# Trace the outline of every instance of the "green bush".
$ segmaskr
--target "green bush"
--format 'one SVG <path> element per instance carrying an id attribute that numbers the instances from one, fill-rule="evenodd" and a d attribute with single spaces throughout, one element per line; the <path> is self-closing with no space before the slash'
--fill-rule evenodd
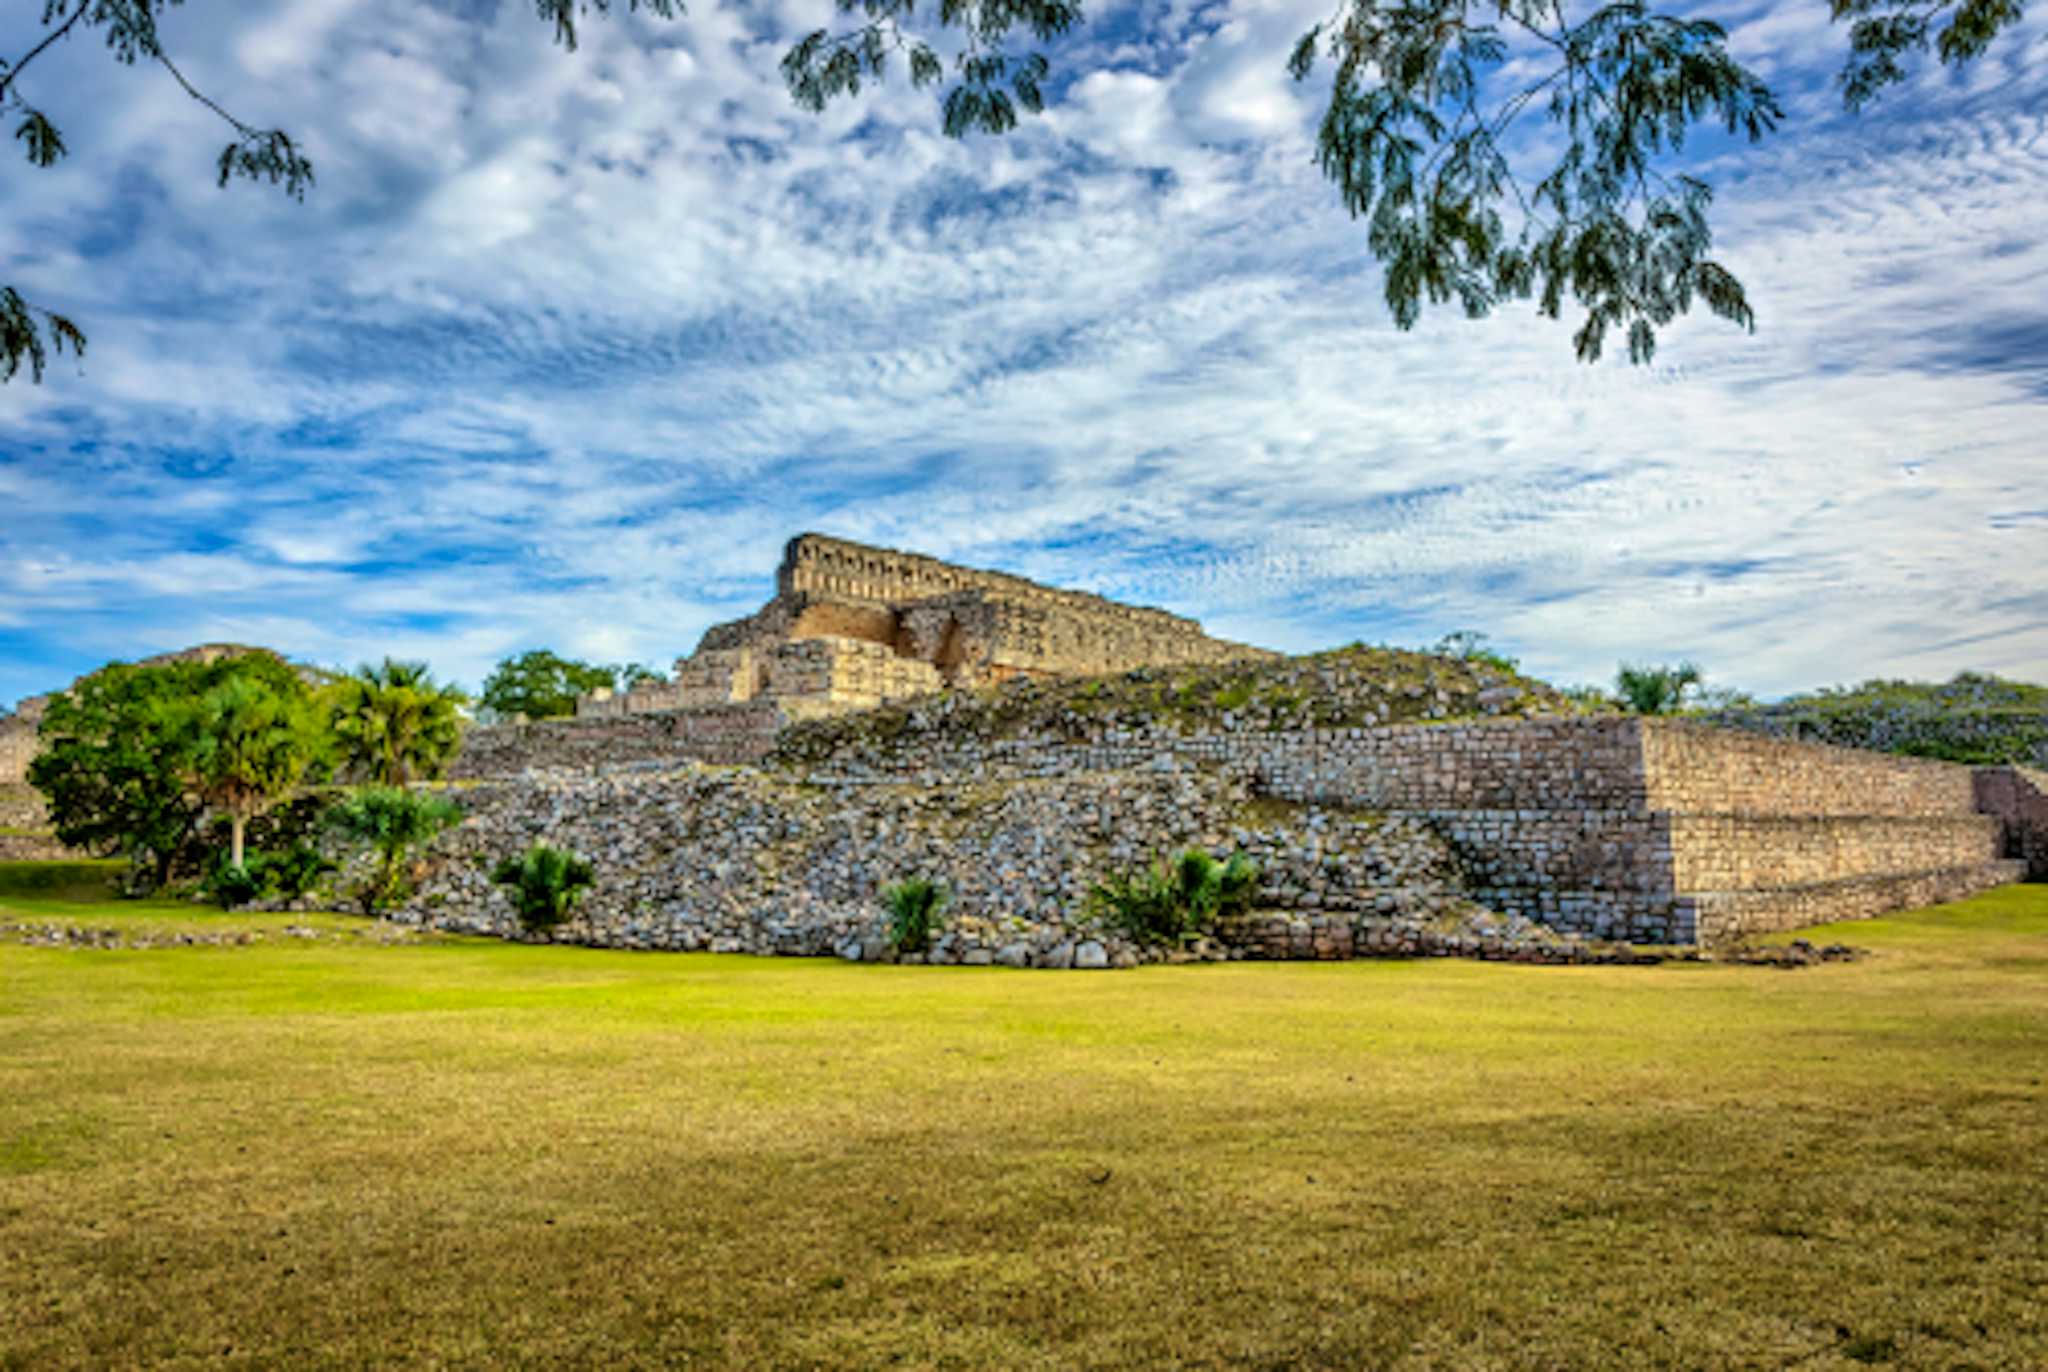
<path id="1" fill-rule="evenodd" d="M 346 838 L 372 848 L 379 858 L 370 877 L 356 888 L 355 894 L 365 914 L 378 914 L 398 904 L 408 892 L 401 864 L 408 853 L 462 818 L 460 808 L 446 797 L 394 787 L 370 786 L 357 791 L 328 812 L 327 823 Z"/>
<path id="2" fill-rule="evenodd" d="M 937 930 L 942 912 L 949 899 L 948 891 L 941 885 L 924 877 L 914 877 L 884 887 L 880 895 L 888 913 L 887 936 L 892 947 L 899 953 L 918 953 L 926 950 Z"/>
<path id="3" fill-rule="evenodd" d="M 226 851 L 218 853 L 202 877 L 202 888 L 226 909 L 263 899 L 295 900 L 310 891 L 321 877 L 336 870 L 336 865 L 309 844 L 301 843 L 280 851 L 250 851 L 240 867 L 233 865 Z"/>
<path id="4" fill-rule="evenodd" d="M 521 855 L 502 860 L 491 873 L 493 883 L 512 887 L 512 896 L 522 927 L 531 932 L 546 930 L 565 922 L 595 878 L 593 864 L 569 851 L 538 842 Z"/>
<path id="5" fill-rule="evenodd" d="M 250 854 L 244 864 L 234 864 L 224 849 L 214 857 L 202 878 L 202 889 L 224 909 L 231 909 L 261 899 L 267 892 L 261 869 L 260 854 Z"/>
<path id="6" fill-rule="evenodd" d="M 258 864 L 271 893 L 282 899 L 294 900 L 310 892 L 322 877 L 337 870 L 337 865 L 310 844 L 298 843 L 286 849 L 261 851 L 255 854 L 253 861 Z"/>
<path id="7" fill-rule="evenodd" d="M 1191 848 L 1132 872 L 1111 876 L 1090 886 L 1087 905 L 1092 916 L 1144 944 L 1173 945 L 1188 942 L 1209 932 L 1219 917 L 1239 913 L 1248 908 L 1256 886 L 1257 866 L 1239 853 L 1222 862 L 1201 849 Z"/>

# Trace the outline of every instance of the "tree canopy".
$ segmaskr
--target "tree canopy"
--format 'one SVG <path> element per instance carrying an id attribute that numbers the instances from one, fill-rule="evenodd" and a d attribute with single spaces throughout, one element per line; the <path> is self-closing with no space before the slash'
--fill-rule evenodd
<path id="1" fill-rule="evenodd" d="M 387 657 L 378 665 L 365 664 L 353 674 L 336 680 L 324 694 L 329 717 L 344 769 L 357 776 L 386 786 L 403 787 L 415 778 L 439 778 L 459 746 L 465 697 L 458 689 L 435 682 L 425 662 L 400 662 Z"/>
<path id="2" fill-rule="evenodd" d="M 599 688 L 614 688 L 619 677 L 616 668 L 564 658 L 548 649 L 535 649 L 501 661 L 485 681 L 478 701 L 499 717 L 523 716 L 531 720 L 572 715 L 579 697 Z"/>
<path id="3" fill-rule="evenodd" d="M 1619 330 L 1635 363 L 1652 360 L 1658 330 L 1697 305 L 1751 330 L 1756 319 L 1742 283 L 1712 256 L 1712 187 L 1683 170 L 1686 139 L 1705 125 L 1754 143 L 1774 131 L 1785 112 L 1766 84 L 1729 54 L 1726 31 L 1712 20 L 1653 10 L 1641 0 L 1341 0 L 1333 15 L 1300 38 L 1287 67 L 1299 82 L 1326 72 L 1328 97 L 1316 136 L 1315 158 L 1383 268 L 1385 302 L 1397 326 L 1411 328 L 1426 305 L 1452 305 L 1477 319 L 1507 300 L 1532 299 L 1545 317 L 1580 312 L 1573 345 L 1580 360 L 1596 361 Z M 1044 106 L 1053 71 L 1045 46 L 1084 21 L 1079 0 L 951 0 L 920 10 L 914 0 L 834 0 L 846 24 L 802 34 L 780 62 L 791 99 L 812 112 L 885 79 L 899 64 L 913 86 L 936 88 L 947 135 L 1004 134 Z M 95 30 L 116 62 L 153 65 L 231 129 L 215 163 L 218 181 L 255 180 L 299 200 L 314 183 L 313 161 L 289 132 L 246 122 L 190 82 L 164 47 L 158 20 L 181 0 L 43 0 L 40 22 L 14 59 L 0 58 L 0 107 L 31 166 L 50 168 L 72 152 L 32 89 L 28 69 L 56 43 Z M 1834 20 L 1849 24 L 1849 53 L 1839 81 L 1846 106 L 1855 110 L 1907 75 L 1910 58 L 1932 50 L 1942 64 L 1969 62 L 2023 15 L 2023 0 L 1828 0 Z M 26 371 L 39 383 L 52 354 L 84 354 L 88 337 L 77 323 L 0 282 L 0 382 Z M 565 49 L 576 49 L 581 15 L 614 11 L 614 0 L 535 0 L 535 12 Z M 626 0 L 622 8 L 672 20 L 684 12 L 679 0 Z M 1525 137 L 1525 120 L 1546 119 L 1562 137 Z"/>
<path id="4" fill-rule="evenodd" d="M 161 702 L 156 709 L 177 742 L 177 774 L 193 797 L 228 817 L 231 828 L 230 865 L 242 867 L 247 823 L 290 793 L 325 752 L 328 739 L 308 689 L 285 667 L 280 671 L 234 670 L 193 698 Z"/>
<path id="5" fill-rule="evenodd" d="M 278 774 L 275 743 L 282 716 L 304 707 L 306 689 L 292 668 L 267 654 L 247 654 L 208 662 L 188 661 L 145 666 L 114 664 L 91 674 L 52 699 L 39 726 L 39 755 L 30 763 L 29 780 L 43 795 L 60 842 L 96 853 L 129 856 L 143 885 L 161 885 L 199 841 L 202 823 L 216 806 L 229 814 L 238 836 L 247 818 L 268 803 L 264 791 Z M 319 751 L 301 738 L 307 755 L 290 777 L 295 782 Z"/>

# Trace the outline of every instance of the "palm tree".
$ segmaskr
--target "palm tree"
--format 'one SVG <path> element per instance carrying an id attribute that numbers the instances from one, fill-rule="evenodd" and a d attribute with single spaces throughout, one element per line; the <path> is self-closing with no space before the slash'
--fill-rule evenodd
<path id="1" fill-rule="evenodd" d="M 251 673 L 232 674 L 198 696 L 171 705 L 173 729 L 180 734 L 186 784 L 202 802 L 226 814 L 230 821 L 232 866 L 242 867 L 246 824 L 292 791 L 322 750 L 322 734 L 309 698 L 295 680 L 286 685 Z"/>
<path id="2" fill-rule="evenodd" d="M 1619 668 L 1616 681 L 1616 692 L 1627 709 L 1636 714 L 1657 715 L 1674 713 L 1682 706 L 1688 691 L 1698 691 L 1703 681 L 1703 673 L 1697 665 L 1688 661 L 1675 666 L 1637 666 L 1623 663 Z"/>
<path id="3" fill-rule="evenodd" d="M 403 787 L 416 778 L 439 778 L 459 744 L 465 694 L 453 687 L 435 683 L 425 663 L 396 661 L 387 657 L 380 666 L 364 665 L 353 675 L 342 678 L 329 692 L 331 726 L 349 768 L 379 785 Z"/>
<path id="4" fill-rule="evenodd" d="M 373 848 L 379 858 L 374 872 L 357 892 L 366 914 L 376 914 L 396 903 L 404 894 L 405 886 L 400 868 L 407 854 L 462 818 L 460 809 L 450 798 L 379 785 L 363 788 L 329 812 L 328 824 L 350 839 Z"/>

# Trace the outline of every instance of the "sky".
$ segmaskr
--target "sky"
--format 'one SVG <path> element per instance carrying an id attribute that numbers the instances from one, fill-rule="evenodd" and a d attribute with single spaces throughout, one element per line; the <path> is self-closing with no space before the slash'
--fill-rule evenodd
<path id="1" fill-rule="evenodd" d="M 893 84 L 813 117 L 790 104 L 776 65 L 792 36 L 829 21 L 829 2 L 694 6 L 684 19 L 590 18 L 575 54 L 554 46 L 530 6 L 481 0 L 270 0 L 172 10 L 165 43 L 194 82 L 249 122 L 288 128 L 316 162 L 306 201 L 212 175 L 225 129 L 158 70 L 118 66 L 92 36 L 53 48 L 22 80 L 72 150 L 56 170 L 0 161 L 0 280 L 85 326 L 89 353 L 0 387 L 0 703 L 59 685 L 101 663 L 218 639 L 261 644 L 322 665 L 412 657 L 473 688 L 500 658 L 540 645 L 590 660 L 668 662 L 768 598 L 783 541 L 812 529 L 1193 614 L 1217 635 L 1296 652 L 1357 640 L 1419 646 L 1468 628 L 1552 681 L 1609 682 L 1618 662 L 1698 661 L 1710 683 L 1772 696 L 1883 675 L 1940 680 L 1966 668 L 2048 681 L 2048 23 L 2037 16 L 1959 72 L 1926 66 L 1862 117 L 1845 115 L 1832 82 L 1847 43 L 1822 2 L 1701 4 L 1787 106 L 1781 132 L 1754 149 L 1709 139 L 1690 165 L 1716 187 L 1716 255 L 1747 284 L 1756 333 L 1701 315 L 1664 330 L 1654 366 L 1574 361 L 1571 328 L 1513 301 L 1480 323 L 1444 309 L 1403 333 L 1387 317 L 1377 265 L 1312 158 L 1320 88 L 1285 77 L 1285 54 L 1326 3 L 1102 4 L 1056 53 L 1054 99 L 1007 138 L 945 139 L 931 94 Z M 22 14 L 0 26 L 0 54 L 18 56 L 39 32 Z"/>

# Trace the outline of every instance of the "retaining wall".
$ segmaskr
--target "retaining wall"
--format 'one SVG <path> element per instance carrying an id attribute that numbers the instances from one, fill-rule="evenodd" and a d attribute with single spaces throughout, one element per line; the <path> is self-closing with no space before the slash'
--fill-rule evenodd
<path id="1" fill-rule="evenodd" d="M 1990 779 L 1954 764 L 1780 740 L 1684 722 L 1608 716 L 1493 720 L 1411 726 L 1180 733 L 1170 728 L 1082 724 L 1083 736 L 925 737 L 892 749 L 884 738 L 776 774 L 839 790 L 908 785 L 942 792 L 977 784 L 1080 780 L 1101 775 L 1187 768 L 1240 779 L 1251 794 L 1318 809 L 1425 823 L 1456 855 L 1468 894 L 1486 907 L 1571 934 L 1644 942 L 1712 942 L 1949 899 L 2015 880 L 2048 857 L 2048 776 L 2009 769 Z M 779 722 L 773 706 L 755 705 L 697 716 L 627 718 L 617 734 L 544 725 L 548 760 L 702 757 L 738 761 L 764 754 Z"/>

